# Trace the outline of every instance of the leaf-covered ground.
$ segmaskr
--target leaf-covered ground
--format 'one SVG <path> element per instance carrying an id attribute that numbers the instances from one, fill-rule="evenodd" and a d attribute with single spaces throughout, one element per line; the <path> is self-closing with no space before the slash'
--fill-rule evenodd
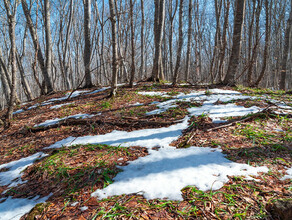
<path id="1" fill-rule="evenodd" d="M 191 117 L 189 121 L 189 127 L 183 131 L 183 135 L 171 145 L 177 148 L 185 148 L 190 146 L 205 147 L 221 147 L 227 158 L 235 162 L 248 164 L 252 166 L 267 166 L 269 171 L 249 179 L 239 176 L 230 176 L 229 180 L 221 189 L 203 192 L 194 186 L 188 186 L 182 189 L 183 201 L 176 201 L 156 199 L 147 201 L 142 195 L 136 194 L 116 196 L 101 200 L 91 196 L 92 192 L 112 184 L 112 179 L 121 171 L 117 166 L 126 166 L 129 161 L 133 161 L 148 154 L 147 149 L 140 146 L 127 148 L 104 145 L 79 145 L 54 149 L 44 149 L 54 143 L 70 136 L 78 137 L 80 136 L 106 134 L 114 130 L 131 131 L 149 128 L 155 128 L 166 127 L 177 123 L 188 115 L 188 107 L 200 107 L 203 103 L 199 101 L 177 102 L 177 106 L 168 109 L 163 113 L 155 115 L 145 114 L 158 108 L 151 103 L 155 101 L 166 101 L 181 93 L 187 94 L 193 91 L 204 91 L 204 95 L 209 95 L 209 88 L 188 86 L 184 85 L 174 88 L 167 85 L 142 83 L 133 88 L 119 87 L 117 98 L 108 98 L 109 90 L 105 90 L 91 94 L 81 94 L 68 100 L 60 100 L 47 105 L 42 105 L 46 100 L 65 96 L 64 91 L 48 97 L 42 97 L 26 105 L 16 107 L 25 111 L 14 115 L 14 119 L 10 128 L 2 132 L 0 136 L 0 165 L 26 157 L 38 152 L 43 152 L 49 155 L 37 161 L 23 172 L 22 179 L 24 183 L 15 187 L 0 186 L 0 201 L 9 196 L 16 198 L 31 198 L 37 195 L 46 196 L 52 193 L 47 202 L 36 206 L 30 213 L 21 218 L 26 219 L 160 219 L 258 219 L 264 218 L 271 219 L 277 219 L 270 208 L 276 200 L 285 199 L 291 199 L 292 193 L 291 179 L 282 179 L 286 175 L 286 171 L 292 164 L 291 156 L 292 150 L 292 123 L 291 114 L 276 113 L 283 108 L 275 104 L 274 100 L 280 101 L 287 106 L 291 106 L 292 96 L 282 91 L 275 91 L 240 87 L 223 89 L 236 90 L 255 98 L 225 102 L 217 101 L 221 105 L 234 104 L 246 107 L 257 106 L 265 110 L 258 113 L 237 117 L 229 117 L 227 122 L 219 124 L 214 124 L 207 114 Z M 38 129 L 33 126 L 47 120 L 75 115 L 80 113 L 97 115 L 93 118 L 64 120 L 56 126 Z M 140 94 L 141 91 L 152 92 L 165 92 L 160 95 L 153 96 Z M 27 109 L 37 103 L 41 104 L 37 108 Z M 65 104 L 59 108 L 52 109 L 56 104 Z"/>

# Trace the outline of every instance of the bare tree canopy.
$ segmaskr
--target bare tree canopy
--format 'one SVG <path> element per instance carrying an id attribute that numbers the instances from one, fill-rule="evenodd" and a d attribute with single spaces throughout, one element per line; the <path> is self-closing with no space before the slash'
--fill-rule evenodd
<path id="1" fill-rule="evenodd" d="M 91 87 L 95 85 L 111 85 L 116 93 L 115 85 L 119 83 L 128 83 L 132 87 L 135 81 L 148 80 L 164 82 L 168 81 L 176 85 L 181 82 L 196 84 L 212 84 L 223 83 L 229 85 L 241 84 L 251 86 L 288 90 L 292 88 L 291 55 L 291 0 L 275 1 L 260 0 L 252 1 L 238 0 L 234 1 L 226 0 L 186 0 L 156 1 L 130 0 L 112 1 L 104 0 L 98 1 L 84 0 L 56 1 L 38 0 L 4 1 L 0 2 L 0 73 L 1 107 L 9 106 L 11 95 L 15 92 L 14 104 L 32 99 L 41 95 L 51 93 L 55 91 L 75 89 L 79 87 Z M 16 32 L 13 40 L 12 32 Z"/>

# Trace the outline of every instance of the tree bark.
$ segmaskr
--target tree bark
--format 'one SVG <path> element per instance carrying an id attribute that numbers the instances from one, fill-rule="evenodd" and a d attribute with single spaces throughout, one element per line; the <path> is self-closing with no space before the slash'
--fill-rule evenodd
<path id="1" fill-rule="evenodd" d="M 46 93 L 50 93 L 54 91 L 52 82 L 46 65 L 45 62 L 38 38 L 35 28 L 33 24 L 29 9 L 28 10 L 28 6 L 26 0 L 21 0 L 23 11 L 25 15 L 28 27 L 29 27 L 30 32 L 34 47 L 37 54 L 37 58 L 42 72 L 47 89 Z"/>
<path id="2" fill-rule="evenodd" d="M 130 20 L 131 38 L 131 72 L 130 85 L 131 89 L 133 86 L 135 74 L 135 38 L 134 21 L 133 13 L 134 7 L 133 0 L 130 0 Z"/>
<path id="3" fill-rule="evenodd" d="M 144 6 L 144 0 L 141 0 L 141 17 L 142 15 L 141 20 L 141 62 L 140 73 L 140 77 L 141 81 L 143 78 L 144 73 L 143 75 L 144 71 L 145 73 L 144 67 L 145 69 L 144 64 L 144 27 L 145 23 Z"/>
<path id="4" fill-rule="evenodd" d="M 9 100 L 9 94 L 10 90 L 6 77 L 4 73 L 1 64 L 0 67 L 0 76 L 1 80 L 2 88 L 5 98 L 8 104 Z"/>
<path id="5" fill-rule="evenodd" d="M 118 55 L 117 46 L 117 39 L 116 32 L 117 34 L 116 17 L 116 13 L 113 0 L 109 0 L 110 14 L 112 37 L 112 75 L 111 88 L 111 92 L 110 96 L 115 96 L 117 91 L 117 83 L 118 65 L 118 60 L 117 53 Z"/>
<path id="6" fill-rule="evenodd" d="M 52 44 L 51 33 L 50 10 L 50 1 L 48 0 L 44 0 L 45 21 L 45 29 L 46 47 L 46 71 L 49 76 L 52 72 Z M 53 88 L 49 88 L 49 86 L 53 86 L 49 83 L 45 83 L 48 87 L 48 92 L 52 92 L 53 90 Z"/>
<path id="7" fill-rule="evenodd" d="M 155 81 L 160 81 L 160 80 L 164 75 L 163 71 L 162 56 L 162 42 L 164 29 L 165 17 L 165 0 L 155 0 L 155 5 L 154 26 L 154 34 L 155 52 L 153 64 L 152 76 L 152 80 Z"/>
<path id="8" fill-rule="evenodd" d="M 16 59 L 17 63 L 21 78 L 21 83 L 23 87 L 25 95 L 26 95 L 28 101 L 31 101 L 33 98 L 33 96 L 29 85 L 25 77 L 25 73 L 23 68 L 21 60 L 18 53 L 16 51 Z"/>
<path id="9" fill-rule="evenodd" d="M 187 46 L 186 63 L 185 80 L 185 82 L 188 82 L 190 69 L 190 61 L 191 49 L 192 33 L 192 0 L 189 0 L 188 15 L 188 39 Z"/>
<path id="10" fill-rule="evenodd" d="M 285 33 L 284 46 L 283 56 L 282 61 L 281 68 L 280 81 L 280 85 L 279 85 L 281 90 L 285 90 L 286 88 L 287 62 L 290 45 L 291 28 L 292 24 L 292 0 L 290 2 L 290 12 L 289 19 L 288 19 Z"/>
<path id="11" fill-rule="evenodd" d="M 179 32 L 178 47 L 176 63 L 175 69 L 174 71 L 173 86 L 176 86 L 178 79 L 178 74 L 181 62 L 181 55 L 183 44 L 183 5 L 184 1 L 182 0 L 180 0 L 179 18 Z"/>
<path id="12" fill-rule="evenodd" d="M 245 0 L 236 0 L 236 7 L 234 21 L 233 40 L 233 44 L 228 68 L 227 73 L 224 79 L 223 83 L 227 85 L 235 85 L 235 76 L 239 62 L 241 47 L 241 39 L 243 23 L 244 19 L 245 9 Z"/>
<path id="13" fill-rule="evenodd" d="M 91 75 L 90 66 L 92 49 L 91 46 L 91 33 L 90 35 L 91 27 L 90 23 L 91 17 L 91 0 L 83 0 L 84 6 L 84 38 L 85 42 L 84 51 L 84 58 L 85 78 L 85 87 L 88 88 L 93 87 Z"/>
<path id="14" fill-rule="evenodd" d="M 230 1 L 228 0 L 227 1 L 225 5 L 225 12 L 223 28 L 222 39 L 222 46 L 220 51 L 219 60 L 219 65 L 218 72 L 220 84 L 222 82 L 223 78 L 223 66 L 224 62 L 225 54 L 227 43 L 227 30 L 229 22 L 228 19 L 229 19 L 229 15 Z"/>
<path id="15" fill-rule="evenodd" d="M 10 44 L 11 48 L 10 52 L 11 60 L 11 86 L 10 97 L 8 105 L 8 109 L 6 114 L 5 127 L 9 127 L 10 123 L 10 119 L 11 120 L 13 116 L 13 112 L 16 95 L 16 40 L 15 33 L 16 19 L 16 15 L 18 3 L 16 2 L 13 3 L 6 0 L 4 0 L 4 3 L 6 11 L 9 29 Z"/>
<path id="16" fill-rule="evenodd" d="M 266 14 L 265 23 L 266 21 L 265 27 L 266 31 L 265 36 L 265 45 L 263 57 L 263 65 L 259 76 L 255 82 L 250 86 L 254 87 L 258 87 L 265 74 L 266 69 L 267 65 L 267 61 L 269 56 L 270 36 L 271 25 L 270 24 L 269 4 L 269 0 L 265 0 L 265 6 Z"/>

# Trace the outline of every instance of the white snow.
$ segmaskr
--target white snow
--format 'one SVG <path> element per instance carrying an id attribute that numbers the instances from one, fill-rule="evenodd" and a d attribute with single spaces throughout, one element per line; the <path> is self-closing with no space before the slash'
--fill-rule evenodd
<path id="1" fill-rule="evenodd" d="M 158 105 L 156 106 L 160 108 L 158 109 L 156 109 L 152 111 L 146 113 L 146 115 L 151 115 L 160 114 L 168 110 L 168 109 L 177 107 L 177 105 L 175 104 L 172 103 L 174 102 L 168 102 L 167 104 L 167 100 L 166 102 L 156 104 Z"/>
<path id="2" fill-rule="evenodd" d="M 244 176 L 247 178 L 258 175 L 258 172 L 268 172 L 268 167 L 253 167 L 246 164 L 236 163 L 226 159 L 220 148 L 196 147 L 192 147 L 185 149 L 177 149 L 170 146 L 170 143 L 178 139 L 184 129 L 188 127 L 188 116 L 182 122 L 171 126 L 155 129 L 150 129 L 138 130 L 130 132 L 122 131 L 114 131 L 110 133 L 102 135 L 78 137 L 68 137 L 46 148 L 59 148 L 63 146 L 70 146 L 80 144 L 103 144 L 126 147 L 135 146 L 139 146 L 148 148 L 149 155 L 141 157 L 134 161 L 129 162 L 129 165 L 120 167 L 123 171 L 118 174 L 114 179 L 114 183 L 105 188 L 95 191 L 91 196 L 96 196 L 101 199 L 109 196 L 133 193 L 138 193 L 143 194 L 146 199 L 162 198 L 174 200 L 182 200 L 181 189 L 187 186 L 192 185 L 201 190 L 215 190 L 219 189 L 229 180 L 229 176 Z M 160 113 L 172 107 L 177 107 L 176 101 L 198 101 L 203 102 L 203 106 L 196 108 L 188 108 L 190 115 L 200 115 L 204 113 L 209 115 L 215 123 L 219 123 L 223 122 L 220 118 L 231 116 L 241 116 L 259 111 L 261 109 L 255 106 L 247 108 L 233 104 L 221 105 L 216 105 L 217 100 L 225 102 L 237 99 L 247 99 L 251 97 L 243 96 L 239 92 L 228 90 L 210 89 L 210 95 L 206 95 L 205 91 L 193 92 L 189 94 L 185 94 L 181 93 L 164 102 L 156 103 L 159 109 L 155 112 Z M 16 184 L 21 183 L 21 171 L 31 164 L 38 157 L 47 156 L 41 152 L 32 156 L 0 166 L 0 168 L 8 168 L 9 170 L 5 172 L 0 172 L 0 185 Z M 34 201 L 39 201 L 38 196 L 31 200 L 19 199 L 11 199 L 9 196 L 4 203 L 0 203 L 0 220 L 2 216 L 1 210 L 1 205 L 6 204 L 3 207 L 7 208 L 9 203 L 20 204 L 19 210 L 27 212 L 35 205 Z M 47 126 L 69 118 L 92 117 L 95 115 L 79 114 L 60 119 L 49 120 L 36 126 Z M 148 95 L 159 95 L 171 97 L 164 92 L 139 92 L 139 94 Z M 292 174 L 292 168 L 288 168 L 287 175 L 283 178 L 291 178 Z M 9 210 L 4 212 L 3 216 L 10 218 Z M 85 91 L 81 91 L 72 96 L 76 97 Z M 83 211 L 87 210 L 87 206 L 79 208 Z M 106 88 L 102 88 L 93 92 L 103 91 Z M 20 160 L 24 160 L 22 165 Z M 18 215 L 16 211 L 12 213 Z M 153 150 L 154 147 L 159 150 Z M 123 161 L 120 157 L 119 161 Z M 32 203 L 32 207 L 28 206 Z"/>
<path id="3" fill-rule="evenodd" d="M 169 97 L 171 96 L 167 95 L 167 92 L 161 92 L 147 91 L 141 91 L 143 92 L 139 92 L 137 93 L 141 95 L 156 96 Z"/>
<path id="4" fill-rule="evenodd" d="M 0 165 L 0 170 L 3 169 L 8 169 L 7 171 L 1 172 L 0 173 L 0 186 L 10 185 L 8 186 L 11 187 L 12 187 L 23 183 L 22 179 L 21 181 L 22 171 L 23 171 L 29 166 L 33 164 L 33 162 L 37 159 L 43 158 L 44 157 L 48 155 L 41 152 L 39 152 L 28 157 L 20 159 L 20 160 L 10 162 L 10 163 Z"/>
<path id="5" fill-rule="evenodd" d="M 136 193 L 142 193 L 146 199 L 165 198 L 172 200 L 182 200 L 181 189 L 187 186 L 192 185 L 196 186 L 199 190 L 216 190 L 221 188 L 228 180 L 228 176 L 239 175 L 257 175 L 257 172 L 268 172 L 268 167 L 252 167 L 246 164 L 235 163 L 226 159 L 219 148 L 215 149 L 211 148 L 193 147 L 185 149 L 165 148 L 157 151 L 151 150 L 150 155 L 143 157 L 131 162 L 128 166 L 122 167 L 123 171 L 114 178 L 114 183 L 105 188 L 95 191 L 92 195 L 102 199 L 109 196 Z"/>
<path id="6" fill-rule="evenodd" d="M 63 106 L 69 105 L 73 103 L 65 103 L 63 104 L 55 105 L 50 107 L 50 109 L 58 109 L 62 107 Z"/>
<path id="7" fill-rule="evenodd" d="M 57 98 L 53 98 L 48 100 L 49 102 L 62 101 L 68 99 L 69 95 L 72 93 L 70 92 L 69 92 L 63 97 Z M 81 95 L 81 94 L 89 92 L 89 90 L 83 90 L 81 91 L 74 91 L 70 97 L 71 98 L 73 98 Z"/>
<path id="8" fill-rule="evenodd" d="M 220 94 L 224 94 L 237 95 L 242 94 L 240 92 L 232 90 L 228 90 L 218 89 L 211 89 L 209 90 L 213 95 L 215 93 Z"/>
<path id="9" fill-rule="evenodd" d="M 12 115 L 17 114 L 24 112 L 24 110 L 22 109 L 20 109 L 18 110 L 12 113 L 14 114 Z"/>
<path id="10" fill-rule="evenodd" d="M 135 102 L 137 103 L 130 104 L 130 106 L 143 106 L 144 104 L 139 102 Z"/>
<path id="11" fill-rule="evenodd" d="M 79 202 L 75 202 L 70 205 L 73 206 L 73 207 L 77 205 Z"/>
<path id="12" fill-rule="evenodd" d="M 90 136 L 79 137 L 75 138 L 73 137 L 69 137 L 58 142 L 48 147 L 50 149 L 55 148 L 59 148 L 65 146 L 69 146 L 81 144 L 105 144 L 115 146 L 121 146 L 125 147 L 136 146 L 141 146 L 145 147 L 150 148 L 158 146 L 163 147 L 169 147 L 169 144 L 180 136 L 182 131 L 188 127 L 188 117 L 186 117 L 183 122 L 173 125 L 169 127 L 165 127 L 156 129 L 150 129 L 138 130 L 130 132 L 122 131 L 113 131 L 104 135 Z"/>
<path id="13" fill-rule="evenodd" d="M 34 105 L 29 107 L 27 110 L 29 110 L 39 107 L 40 105 L 41 104 L 37 103 Z"/>
<path id="14" fill-rule="evenodd" d="M 103 87 L 103 88 L 95 90 L 91 92 L 86 94 L 87 95 L 94 94 L 104 91 L 108 89 L 110 89 L 110 87 Z"/>
<path id="15" fill-rule="evenodd" d="M 127 147 L 134 146 L 140 146 L 148 148 L 149 155 L 130 162 L 129 166 L 121 167 L 124 170 L 114 178 L 115 182 L 104 189 L 95 191 L 92 195 L 100 198 L 104 198 L 108 196 L 142 192 L 147 199 L 160 198 L 166 198 L 176 200 L 181 200 L 181 189 L 189 185 L 194 185 L 202 190 L 217 189 L 221 188 L 224 183 L 228 181 L 228 176 L 237 175 L 257 175 L 257 172 L 267 172 L 269 168 L 263 167 L 252 167 L 246 164 L 235 163 L 226 159 L 219 149 L 193 147 L 186 149 L 178 149 L 168 146 L 171 142 L 178 139 L 182 132 L 188 125 L 188 117 L 186 117 L 183 122 L 164 128 L 139 130 L 130 132 L 122 131 L 116 131 L 103 135 L 78 137 L 76 138 L 70 137 L 56 143 L 48 148 L 55 148 L 80 144 L 104 144 Z M 152 150 L 153 147 L 158 147 L 158 150 Z"/>
<path id="16" fill-rule="evenodd" d="M 220 111 L 223 113 L 220 115 L 217 113 L 216 119 L 212 122 L 217 123 L 223 123 L 219 118 L 220 117 L 237 116 L 241 116 L 252 112 L 256 112 L 255 110 L 259 111 L 260 109 L 256 107 L 252 107 L 247 110 L 243 107 L 239 109 L 233 106 L 232 105 L 233 109 L 230 109 L 230 113 L 228 110 L 231 105 L 227 106 L 225 110 L 223 105 L 216 105 L 212 106 L 215 102 L 219 101 L 226 102 L 239 99 L 247 99 L 251 96 L 244 96 L 240 93 L 236 91 L 229 90 L 213 89 L 210 90 L 210 95 L 206 95 L 206 91 L 198 91 L 192 92 L 188 94 L 181 93 L 175 96 L 171 99 L 157 104 L 158 109 L 151 111 L 146 113 L 146 115 L 151 115 L 160 114 L 164 112 L 173 107 L 177 107 L 176 102 L 180 101 L 185 102 L 204 101 L 204 105 L 200 108 L 198 110 L 194 110 L 190 109 L 191 112 L 196 111 L 201 112 L 199 115 L 205 112 L 206 114 L 210 110 L 218 109 L 216 111 Z M 161 92 L 139 92 L 139 94 L 146 95 L 150 95 L 165 94 Z M 231 113 L 235 108 L 237 112 L 232 115 Z M 226 111 L 226 115 L 222 114 Z M 229 112 L 230 115 L 228 115 L 228 111 Z M 242 111 L 242 113 L 238 112 Z"/>
<path id="17" fill-rule="evenodd" d="M 68 146 L 77 138 L 75 137 L 69 136 L 68 138 L 64 139 L 53 144 L 48 147 L 44 148 L 45 149 L 49 149 L 60 148 L 64 146 Z"/>
<path id="18" fill-rule="evenodd" d="M 82 206 L 84 207 L 80 207 L 80 209 L 82 212 L 87 210 L 89 208 L 86 206 Z"/>
<path id="19" fill-rule="evenodd" d="M 220 118 L 224 117 L 239 116 L 243 116 L 252 113 L 260 112 L 261 108 L 255 106 L 249 107 L 251 108 L 246 108 L 242 106 L 238 106 L 234 104 L 218 105 L 208 104 L 206 104 L 200 107 L 196 107 L 188 108 L 188 110 L 192 116 L 198 116 L 204 114 L 208 114 L 208 116 L 212 119 L 214 123 L 221 123 L 221 122 Z"/>
<path id="20" fill-rule="evenodd" d="M 282 178 L 281 179 L 281 180 L 292 179 L 292 166 L 290 169 L 289 167 L 286 171 L 287 175 L 286 175 Z"/>
<path id="21" fill-rule="evenodd" d="M 43 106 L 50 105 L 54 103 L 52 102 L 44 102 L 40 105 Z"/>
<path id="22" fill-rule="evenodd" d="M 44 122 L 33 126 L 36 127 L 45 127 L 50 126 L 56 124 L 57 124 L 61 121 L 62 121 L 73 118 L 76 119 L 82 119 L 94 117 L 96 115 L 82 114 L 75 114 L 77 115 L 72 115 L 67 117 L 61 118 L 57 118 L 49 120 L 47 120 Z"/>
<path id="23" fill-rule="evenodd" d="M 36 204 L 45 202 L 52 194 L 49 195 L 45 197 L 41 198 L 37 196 L 31 199 L 21 198 L 14 198 L 8 197 L 4 202 L 0 203 L 0 220 L 16 220 L 20 219 L 23 215 L 29 212 Z"/>

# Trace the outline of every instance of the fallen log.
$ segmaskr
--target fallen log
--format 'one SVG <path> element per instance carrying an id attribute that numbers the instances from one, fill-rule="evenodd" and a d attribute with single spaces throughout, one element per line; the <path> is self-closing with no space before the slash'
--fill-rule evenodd
<path id="1" fill-rule="evenodd" d="M 57 128 L 63 126 L 72 126 L 83 125 L 87 125 L 89 126 L 93 124 L 96 125 L 108 125 L 122 127 L 141 127 L 152 126 L 156 127 L 165 126 L 169 126 L 174 124 L 178 122 L 177 121 L 163 122 L 144 120 L 136 120 L 118 121 L 115 119 L 110 120 L 90 119 L 77 119 L 71 118 L 59 122 L 59 123 L 47 126 L 26 128 L 26 133 L 28 132 L 35 133 L 48 130 L 55 128 Z"/>

